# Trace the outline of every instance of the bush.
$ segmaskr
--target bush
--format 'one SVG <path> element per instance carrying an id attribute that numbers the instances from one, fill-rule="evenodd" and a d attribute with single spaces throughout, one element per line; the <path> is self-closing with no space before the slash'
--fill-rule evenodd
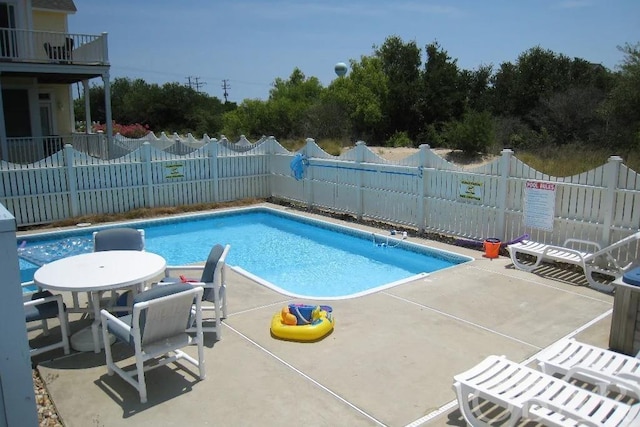
<path id="1" fill-rule="evenodd" d="M 401 132 L 396 132 L 389 138 L 385 144 L 385 146 L 392 147 L 414 147 L 413 141 L 409 137 L 406 131 Z"/>
<path id="2" fill-rule="evenodd" d="M 493 123 L 491 115 L 487 112 L 482 112 L 470 111 L 466 113 L 461 121 L 450 122 L 445 125 L 443 136 L 449 148 L 458 149 L 468 154 L 486 153 L 494 138 Z"/>
<path id="3" fill-rule="evenodd" d="M 137 139 L 146 136 L 149 132 L 149 125 L 142 125 L 138 123 L 127 125 L 118 124 L 114 120 L 113 125 L 113 134 L 119 134 L 127 138 Z M 92 126 L 94 133 L 99 131 L 106 132 L 106 124 L 99 124 L 99 123 Z"/>

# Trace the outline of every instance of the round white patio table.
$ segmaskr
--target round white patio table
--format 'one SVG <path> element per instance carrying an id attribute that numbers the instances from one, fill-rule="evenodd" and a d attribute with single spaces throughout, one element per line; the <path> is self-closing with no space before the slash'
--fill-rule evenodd
<path id="1" fill-rule="evenodd" d="M 105 251 L 82 254 L 60 259 L 44 265 L 37 270 L 34 275 L 34 284 L 48 290 L 75 292 L 87 292 L 91 295 L 90 307 L 93 311 L 94 320 L 91 326 L 92 344 L 87 347 L 88 329 L 79 332 L 72 337 L 72 345 L 75 341 L 74 349 L 81 351 L 89 351 L 92 347 L 95 353 L 99 353 L 103 345 L 101 338 L 100 325 L 100 295 L 105 291 L 127 288 L 138 285 L 140 291 L 144 289 L 145 282 L 164 273 L 166 262 L 164 258 L 151 252 L 125 250 L 127 251 Z"/>

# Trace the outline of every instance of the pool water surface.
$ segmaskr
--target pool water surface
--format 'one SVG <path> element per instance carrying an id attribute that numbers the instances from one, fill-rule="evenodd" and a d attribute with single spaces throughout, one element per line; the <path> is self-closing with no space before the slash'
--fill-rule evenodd
<path id="1" fill-rule="evenodd" d="M 241 273 L 284 294 L 296 297 L 333 299 L 357 296 L 373 292 L 424 276 L 429 273 L 470 261 L 472 258 L 403 241 L 401 236 L 374 235 L 370 233 L 268 208 L 260 207 L 208 214 L 189 215 L 178 218 L 131 222 L 117 225 L 145 229 L 145 250 L 163 255 L 169 265 L 185 265 L 205 260 L 212 246 L 217 243 L 232 245 L 226 263 Z M 37 266 L 61 257 L 92 251 L 92 233 L 101 227 L 90 227 L 69 232 L 19 237 L 18 247 L 23 281 L 31 280 Z"/>

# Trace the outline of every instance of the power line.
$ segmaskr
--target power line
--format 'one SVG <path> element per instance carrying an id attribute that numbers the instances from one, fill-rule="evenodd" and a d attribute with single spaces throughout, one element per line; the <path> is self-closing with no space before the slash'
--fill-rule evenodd
<path id="1" fill-rule="evenodd" d="M 116 73 L 117 70 L 126 70 L 138 72 L 142 74 L 151 74 L 167 76 L 174 76 L 178 77 L 183 75 L 175 72 L 166 71 L 162 71 L 149 69 L 115 65 L 111 64 L 112 75 L 121 74 L 125 73 Z M 268 87 L 272 87 L 272 82 L 262 82 L 252 81 L 233 79 L 225 79 L 229 82 L 233 82 L 234 84 L 245 85 Z M 201 76 L 201 78 L 215 80 L 222 80 L 222 78 L 218 76 Z M 124 75 L 121 77 L 131 78 L 135 79 L 137 77 L 133 76 Z"/>

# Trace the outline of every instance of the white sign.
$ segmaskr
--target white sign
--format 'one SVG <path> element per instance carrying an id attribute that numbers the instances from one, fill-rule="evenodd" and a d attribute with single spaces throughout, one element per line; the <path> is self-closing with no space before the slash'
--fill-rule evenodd
<path id="1" fill-rule="evenodd" d="M 540 229 L 547 231 L 552 231 L 554 221 L 556 190 L 556 184 L 547 182 L 535 181 L 526 181 L 524 212 L 524 225 L 530 227 Z"/>

